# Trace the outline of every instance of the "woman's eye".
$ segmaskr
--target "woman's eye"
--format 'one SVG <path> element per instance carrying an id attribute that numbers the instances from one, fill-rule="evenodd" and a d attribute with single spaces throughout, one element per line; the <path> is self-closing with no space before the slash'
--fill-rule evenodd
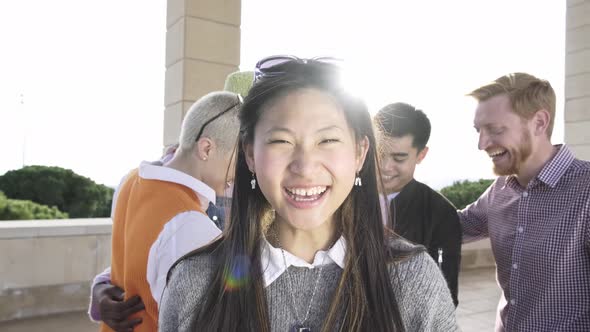
<path id="1" fill-rule="evenodd" d="M 328 143 L 333 143 L 340 142 L 340 140 L 336 138 L 331 138 L 327 139 L 324 139 L 320 142 L 325 144 Z"/>
<path id="2" fill-rule="evenodd" d="M 279 139 L 273 139 L 268 141 L 269 144 L 288 144 L 289 142 L 285 140 Z"/>

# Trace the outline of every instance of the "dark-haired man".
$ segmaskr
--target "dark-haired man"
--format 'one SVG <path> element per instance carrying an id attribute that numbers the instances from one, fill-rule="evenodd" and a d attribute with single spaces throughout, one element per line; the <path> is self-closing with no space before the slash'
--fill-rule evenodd
<path id="1" fill-rule="evenodd" d="M 425 157 L 428 151 L 427 143 L 429 139 L 431 129 L 430 122 L 424 112 L 404 103 L 395 103 L 386 106 L 379 111 L 374 119 L 379 130 L 380 160 L 381 173 L 383 186 L 382 207 L 384 222 L 397 233 L 409 240 L 425 246 L 431 256 L 439 265 L 447 281 L 455 306 L 458 306 L 458 275 L 461 251 L 461 228 L 456 209 L 450 202 L 437 192 L 426 185 L 413 179 L 415 168 Z"/>

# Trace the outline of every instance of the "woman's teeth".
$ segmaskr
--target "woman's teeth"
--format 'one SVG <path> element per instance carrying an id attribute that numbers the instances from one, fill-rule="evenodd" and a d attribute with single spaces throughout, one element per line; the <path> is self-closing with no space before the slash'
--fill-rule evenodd
<path id="1" fill-rule="evenodd" d="M 291 197 L 296 201 L 311 201 L 316 200 L 327 190 L 327 186 L 315 186 L 317 187 L 305 188 L 286 188 L 286 190 Z"/>

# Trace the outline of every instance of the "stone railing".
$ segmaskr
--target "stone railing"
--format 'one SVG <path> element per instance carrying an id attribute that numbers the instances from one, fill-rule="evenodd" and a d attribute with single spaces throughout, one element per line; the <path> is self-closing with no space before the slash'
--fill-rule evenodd
<path id="1" fill-rule="evenodd" d="M 495 267 L 495 262 L 491 248 L 491 244 L 489 239 L 462 245 L 462 249 L 461 268 L 463 270 L 479 268 L 484 268 Z"/>
<path id="2" fill-rule="evenodd" d="M 46 315 L 65 312 L 86 310 L 89 298 L 90 284 L 93 277 L 110 264 L 111 220 L 107 219 L 97 219 L 40 220 L 34 221 L 0 221 L 0 321 Z M 468 269 L 495 266 L 488 241 L 481 241 L 463 246 L 462 261 L 462 270 Z"/>
<path id="3" fill-rule="evenodd" d="M 84 310 L 88 303 L 90 282 L 94 276 L 110 264 L 111 220 L 107 218 L 99 219 L 36 220 L 32 221 L 0 221 L 0 321 L 65 312 Z"/>

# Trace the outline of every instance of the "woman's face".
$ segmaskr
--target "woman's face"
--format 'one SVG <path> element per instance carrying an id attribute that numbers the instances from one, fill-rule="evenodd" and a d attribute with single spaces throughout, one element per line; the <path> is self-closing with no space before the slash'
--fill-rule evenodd
<path id="1" fill-rule="evenodd" d="M 318 90 L 309 88 L 296 90 L 278 99 L 267 106 L 255 127 L 253 143 L 246 146 L 246 154 L 249 167 L 256 173 L 257 183 L 266 198 L 276 212 L 277 219 L 287 222 L 291 227 L 301 230 L 313 230 L 327 223 L 331 224 L 333 215 L 351 191 L 357 171 L 361 169 L 368 146 L 367 138 L 358 144 L 341 108 L 331 96 Z"/>

